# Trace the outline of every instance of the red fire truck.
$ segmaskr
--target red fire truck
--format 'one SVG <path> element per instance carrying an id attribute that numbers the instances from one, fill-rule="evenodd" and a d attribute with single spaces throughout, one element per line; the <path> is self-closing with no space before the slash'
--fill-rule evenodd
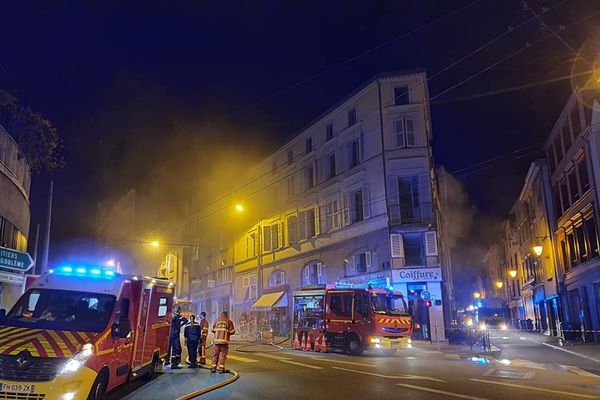
<path id="1" fill-rule="evenodd" d="M 308 343 L 311 349 L 317 348 L 319 338 L 324 338 L 327 348 L 341 349 L 351 354 L 358 355 L 367 350 L 375 350 L 391 355 L 398 349 L 411 347 L 411 337 L 413 329 L 413 323 L 402 294 L 385 288 L 376 288 L 368 284 L 365 288 L 349 287 L 341 287 L 311 290 L 294 291 L 294 339 L 302 343 Z"/>
<path id="2" fill-rule="evenodd" d="M 0 397 L 53 400 L 102 399 L 105 393 L 130 380 L 142 377 L 151 378 L 160 367 L 167 353 L 170 314 L 173 306 L 173 285 L 166 280 L 137 276 L 127 276 L 103 267 L 83 265 L 64 265 L 37 278 L 29 287 L 10 311 L 0 310 Z"/>

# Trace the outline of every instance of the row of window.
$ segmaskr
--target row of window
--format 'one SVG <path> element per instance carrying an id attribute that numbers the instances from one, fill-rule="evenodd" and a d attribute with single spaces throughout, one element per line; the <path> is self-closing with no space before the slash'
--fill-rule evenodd
<path id="1" fill-rule="evenodd" d="M 585 154 L 581 154 L 567 170 L 564 176 L 561 177 L 559 181 L 559 187 L 553 186 L 553 194 L 555 205 L 555 209 L 557 216 L 560 216 L 590 188 L 590 183 L 587 164 Z"/>
<path id="2" fill-rule="evenodd" d="M 389 215 L 391 223 L 396 224 L 404 224 L 427 223 L 431 222 L 432 216 L 432 207 L 431 200 L 430 185 L 428 181 L 429 177 L 425 174 L 410 176 L 388 176 L 387 181 Z"/>
<path id="3" fill-rule="evenodd" d="M 581 133 L 582 127 L 578 103 L 577 102 L 571 110 L 568 118 L 560 129 L 560 132 L 556 136 L 550 147 L 547 149 L 547 157 L 551 172 L 554 172 L 557 167 L 562 161 L 566 154 L 567 154 L 573 143 L 575 138 Z"/>
<path id="4" fill-rule="evenodd" d="M 560 240 L 560 250 L 565 272 L 570 270 L 579 264 L 600 256 L 597 226 L 595 213 L 592 208 L 582 215 L 582 218 L 574 222 L 572 229 L 566 232 L 566 237 Z"/>
<path id="5" fill-rule="evenodd" d="M 396 147 L 415 147 L 415 122 L 413 118 L 406 117 L 395 120 Z M 400 86 L 394 88 L 394 95 L 393 104 L 397 106 L 410 104 L 410 92 L 408 86 Z M 358 122 L 357 115 L 357 110 L 355 106 L 347 110 L 346 119 L 347 127 L 352 127 Z M 333 121 L 325 125 L 325 142 L 332 140 L 334 136 L 334 128 Z M 312 136 L 305 139 L 304 154 L 310 154 L 314 149 Z M 291 149 L 287 151 L 286 165 L 291 166 L 294 161 L 294 151 Z M 272 168 L 271 170 L 274 175 L 277 171 L 278 165 L 277 160 L 273 160 Z"/>

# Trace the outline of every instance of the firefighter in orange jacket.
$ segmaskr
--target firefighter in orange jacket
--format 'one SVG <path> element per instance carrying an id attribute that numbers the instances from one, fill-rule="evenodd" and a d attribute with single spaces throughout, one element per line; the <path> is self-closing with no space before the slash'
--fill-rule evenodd
<path id="1" fill-rule="evenodd" d="M 200 364 L 206 364 L 206 347 L 208 336 L 209 328 L 209 324 L 206 318 L 206 313 L 201 311 L 201 316 L 200 325 L 201 329 L 200 354 Z"/>
<path id="2" fill-rule="evenodd" d="M 229 348 L 230 336 L 234 334 L 235 330 L 233 322 L 228 317 L 228 311 L 223 311 L 220 317 L 214 322 L 212 330 L 214 335 L 211 371 L 213 373 L 217 371 L 221 374 L 225 372 L 225 363 Z"/>

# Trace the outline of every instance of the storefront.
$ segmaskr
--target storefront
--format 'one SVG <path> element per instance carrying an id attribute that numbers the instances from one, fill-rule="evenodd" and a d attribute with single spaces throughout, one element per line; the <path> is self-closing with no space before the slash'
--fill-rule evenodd
<path id="1" fill-rule="evenodd" d="M 275 336 L 287 336 L 289 332 L 289 303 L 288 299 L 289 295 L 288 290 L 279 290 L 264 294 L 252 305 L 251 312 L 256 314 L 256 318 L 259 323 L 260 330 L 271 330 Z"/>
<path id="2" fill-rule="evenodd" d="M 441 268 L 403 268 L 392 271 L 392 283 L 395 291 L 399 291 L 404 294 L 407 300 L 412 317 L 416 328 L 413 336 L 415 339 L 430 340 L 445 340 L 445 329 L 443 313 L 442 284 L 442 275 Z M 425 301 L 429 297 L 431 306 L 427 309 Z"/>

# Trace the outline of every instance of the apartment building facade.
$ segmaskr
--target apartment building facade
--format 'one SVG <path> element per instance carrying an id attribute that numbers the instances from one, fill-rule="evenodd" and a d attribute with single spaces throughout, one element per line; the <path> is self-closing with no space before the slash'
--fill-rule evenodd
<path id="1" fill-rule="evenodd" d="M 0 125 L 0 246 L 26 252 L 27 248 L 27 243 L 30 221 L 30 209 L 29 198 L 31 179 L 31 174 L 29 165 L 20 152 L 17 143 L 4 128 Z M 14 271 L 0 269 L 0 308 L 10 308 L 22 293 L 23 275 L 14 273 Z"/>
<path id="2" fill-rule="evenodd" d="M 556 335 L 560 329 L 560 318 L 558 292 L 558 283 L 553 236 L 556 227 L 549 172 L 545 160 L 536 160 L 531 164 L 518 199 L 512 207 L 505 225 L 506 233 L 506 245 L 505 268 L 502 274 L 506 287 L 512 319 L 516 327 Z"/>
<path id="3" fill-rule="evenodd" d="M 448 291 L 443 283 L 450 278 L 448 270 L 441 265 L 436 213 L 436 189 L 431 150 L 432 135 L 426 74 L 420 70 L 404 73 L 382 74 L 367 82 L 329 110 L 296 136 L 249 171 L 242 189 L 207 208 L 204 213 L 222 221 L 222 227 L 208 222 L 217 231 L 198 233 L 192 239 L 198 260 L 203 258 L 202 249 L 212 249 L 192 274 L 194 285 L 192 296 L 202 309 L 230 309 L 237 320 L 242 312 L 260 319 L 276 316 L 283 331 L 289 332 L 293 315 L 293 290 L 324 287 L 334 283 L 363 284 L 375 279 L 387 280 L 391 286 L 405 294 L 414 316 L 423 328 L 419 333 L 424 340 L 438 337 L 444 339 L 444 297 Z M 434 301 L 430 309 L 423 308 L 422 291 L 430 292 Z"/>
<path id="4" fill-rule="evenodd" d="M 600 256 L 598 234 L 600 227 L 599 223 L 600 185 L 600 117 L 597 93 L 597 88 L 586 90 L 576 90 L 571 96 L 556 123 L 545 145 L 546 155 L 550 169 L 556 219 L 556 228 L 554 232 L 559 269 L 559 279 L 563 317 L 568 329 L 586 331 L 600 330 Z M 600 340 L 600 335 L 587 333 L 581 336 L 589 340 Z"/>

